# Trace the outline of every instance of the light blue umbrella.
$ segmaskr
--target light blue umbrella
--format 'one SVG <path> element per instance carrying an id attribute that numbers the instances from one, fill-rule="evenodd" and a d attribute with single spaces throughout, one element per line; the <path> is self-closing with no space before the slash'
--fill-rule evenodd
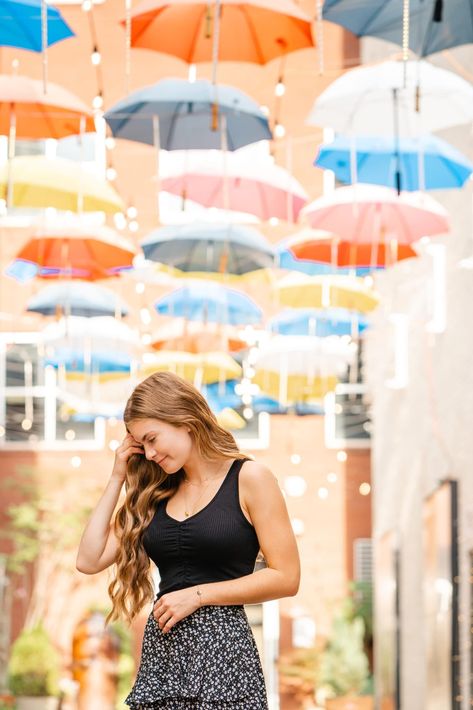
<path id="1" fill-rule="evenodd" d="M 44 315 L 56 315 L 60 309 L 62 315 L 82 316 L 86 317 L 128 315 L 129 311 L 127 304 L 112 291 L 101 286 L 85 282 L 67 282 L 50 285 L 42 289 L 32 298 L 28 301 L 26 310 Z"/>
<path id="2" fill-rule="evenodd" d="M 181 79 L 163 79 L 155 84 L 135 91 L 117 103 L 104 116 L 114 136 L 148 144 L 167 150 L 184 149 L 221 149 L 224 144 L 231 151 L 251 143 L 272 138 L 267 118 L 261 110 L 258 103 L 238 89 L 231 86 L 221 85 L 215 86 L 208 80 L 189 81 Z M 225 141 L 222 140 L 221 125 L 226 125 Z M 214 125 L 216 115 L 214 111 L 218 111 L 218 127 Z"/>
<path id="3" fill-rule="evenodd" d="M 397 179 L 396 172 L 399 166 L 401 189 L 407 191 L 459 188 L 468 180 L 473 172 L 473 163 L 459 151 L 444 140 L 432 135 L 421 136 L 414 138 L 400 138 L 397 143 L 394 138 L 386 136 L 359 136 L 353 138 L 339 134 L 332 143 L 321 146 L 314 163 L 317 167 L 332 170 L 339 181 L 349 184 L 354 180 L 358 182 L 382 185 L 397 188 Z M 357 171 L 352 169 L 352 158 Z"/>
<path id="4" fill-rule="evenodd" d="M 0 46 L 6 46 L 30 50 L 37 52 L 42 52 L 42 31 L 41 16 L 42 4 L 41 0 L 0 0 Z M 58 9 L 48 5 L 47 10 L 47 41 L 48 47 L 75 34 L 64 20 Z"/>
<path id="5" fill-rule="evenodd" d="M 185 318 L 192 321 L 213 322 L 225 324 L 255 324 L 261 321 L 262 315 L 261 309 L 245 294 L 239 291 L 225 287 L 213 282 L 204 281 L 194 284 L 190 284 L 171 292 L 156 302 L 155 307 L 159 314 Z"/>
<path id="6" fill-rule="evenodd" d="M 130 373 L 131 357 L 123 352 L 110 350 L 104 351 L 93 351 L 87 358 L 83 351 L 74 348 L 64 347 L 55 348 L 54 354 L 45 359 L 45 364 L 56 368 L 60 367 L 64 367 L 67 373 L 84 373 L 88 374 L 95 373 Z"/>
<path id="7" fill-rule="evenodd" d="M 188 225 L 168 226 L 155 230 L 140 243 L 146 259 L 166 264 L 185 272 L 206 272 L 221 273 L 223 264 L 225 273 L 240 275 L 274 265 L 274 253 L 270 244 L 256 229 L 233 224 L 186 224 Z"/>
<path id="8" fill-rule="evenodd" d="M 282 242 L 278 249 L 276 257 L 277 266 L 283 269 L 299 271 L 308 275 L 316 276 L 323 275 L 345 275 L 366 276 L 382 267 L 354 267 L 350 268 L 340 267 L 333 267 L 332 265 L 318 262 L 295 258 L 290 249 L 284 247 Z"/>
<path id="9" fill-rule="evenodd" d="M 426 56 L 445 49 L 473 42 L 473 0 L 409 0 L 409 48 L 420 56 Z M 401 45 L 403 36 L 403 3 L 399 0 L 325 0 L 323 7 L 323 18 L 344 27 L 358 36 L 375 36 Z"/>
<path id="10" fill-rule="evenodd" d="M 283 335 L 307 335 L 321 337 L 355 335 L 359 334 L 368 327 L 368 320 L 360 314 L 341 308 L 329 308 L 325 309 L 286 309 L 268 322 L 268 330 Z"/>

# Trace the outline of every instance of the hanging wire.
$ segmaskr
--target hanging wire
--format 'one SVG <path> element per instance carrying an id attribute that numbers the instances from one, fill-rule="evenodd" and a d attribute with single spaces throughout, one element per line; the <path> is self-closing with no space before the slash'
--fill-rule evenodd
<path id="1" fill-rule="evenodd" d="M 100 54 L 99 45 L 95 23 L 93 7 L 93 3 L 90 9 L 87 13 L 88 17 L 92 48 L 92 53 Z M 103 98 L 104 94 L 104 86 L 102 69 L 101 60 L 95 64 L 96 74 L 98 90 L 97 95 Z"/>
<path id="2" fill-rule="evenodd" d="M 46 0 L 42 0 L 41 5 L 41 13 L 42 57 L 43 83 L 43 89 L 45 94 L 47 94 L 48 66 L 48 57 L 47 53 L 48 41 L 48 28 L 47 5 Z"/>
<path id="3" fill-rule="evenodd" d="M 403 0 L 403 10 L 402 33 L 402 56 L 404 73 L 403 74 L 403 84 L 404 90 L 407 86 L 407 63 L 409 59 L 409 41 L 410 19 L 410 0 Z"/>
<path id="4" fill-rule="evenodd" d="M 221 9 L 221 0 L 215 0 L 215 9 L 213 33 L 212 58 L 212 83 L 214 90 L 214 100 L 212 108 L 211 131 L 218 131 L 219 121 L 219 113 L 218 94 L 217 77 L 219 53 L 220 31 Z"/>
<path id="5" fill-rule="evenodd" d="M 319 63 L 319 75 L 324 75 L 324 40 L 323 17 L 323 4 L 322 0 L 317 0 L 316 13 L 316 27 L 317 43 Z"/>
<path id="6" fill-rule="evenodd" d="M 131 0 L 125 0 L 125 93 L 129 95 L 131 80 L 131 34 L 132 26 L 131 9 Z"/>

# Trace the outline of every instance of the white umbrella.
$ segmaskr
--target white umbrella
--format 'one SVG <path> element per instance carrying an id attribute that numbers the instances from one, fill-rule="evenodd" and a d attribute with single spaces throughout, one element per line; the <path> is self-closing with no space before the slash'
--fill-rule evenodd
<path id="1" fill-rule="evenodd" d="M 455 73 L 434 66 L 428 62 L 411 60 L 405 63 L 401 61 L 387 61 L 376 65 L 359 67 L 347 72 L 329 86 L 316 100 L 307 119 L 307 124 L 330 127 L 339 132 L 353 134 L 416 135 L 471 122 L 473 118 L 473 86 Z"/>

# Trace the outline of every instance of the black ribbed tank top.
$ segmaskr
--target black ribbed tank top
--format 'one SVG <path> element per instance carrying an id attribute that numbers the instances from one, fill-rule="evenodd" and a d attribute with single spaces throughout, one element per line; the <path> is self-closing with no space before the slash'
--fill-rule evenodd
<path id="1" fill-rule="evenodd" d="M 166 593 L 195 585 L 234 579 L 253 572 L 259 548 L 258 538 L 254 529 L 242 512 L 239 500 L 239 475 L 241 467 L 245 460 L 240 459 L 233 462 L 218 491 L 208 504 L 198 512 L 182 521 L 174 520 L 166 511 L 168 499 L 159 501 L 153 518 L 143 534 L 143 545 L 148 555 L 157 566 L 161 578 L 158 597 Z"/>

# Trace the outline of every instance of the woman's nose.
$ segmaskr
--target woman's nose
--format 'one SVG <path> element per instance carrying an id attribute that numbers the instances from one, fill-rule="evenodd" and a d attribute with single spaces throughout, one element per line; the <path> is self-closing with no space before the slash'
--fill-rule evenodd
<path id="1" fill-rule="evenodd" d="M 145 447 L 145 455 L 148 460 L 152 460 L 155 455 L 155 452 L 153 448 L 151 447 Z"/>

